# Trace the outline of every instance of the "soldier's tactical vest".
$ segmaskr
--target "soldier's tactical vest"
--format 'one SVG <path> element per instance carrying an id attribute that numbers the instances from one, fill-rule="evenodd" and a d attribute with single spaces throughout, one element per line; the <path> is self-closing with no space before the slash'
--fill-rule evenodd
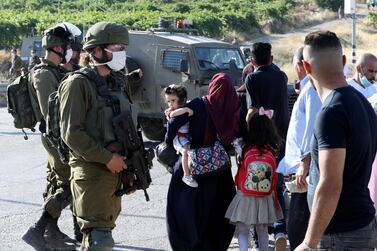
<path id="1" fill-rule="evenodd" d="M 114 74 L 110 74 L 105 82 L 103 78 L 94 70 L 90 68 L 83 68 L 71 74 L 67 81 L 72 81 L 76 78 L 81 78 L 85 80 L 91 93 L 91 99 L 90 110 L 86 113 L 85 129 L 88 135 L 97 141 L 101 143 L 101 145 L 105 147 L 109 144 L 117 141 L 114 131 L 112 120 L 115 116 L 125 111 L 131 111 L 133 122 L 136 128 L 137 122 L 137 107 L 131 103 L 129 98 L 123 89 L 124 88 L 124 84 L 119 77 Z"/>

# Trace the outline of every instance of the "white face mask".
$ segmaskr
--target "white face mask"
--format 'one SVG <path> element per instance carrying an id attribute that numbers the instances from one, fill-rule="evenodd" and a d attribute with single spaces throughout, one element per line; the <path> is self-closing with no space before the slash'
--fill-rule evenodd
<path id="1" fill-rule="evenodd" d="M 68 63 L 71 59 L 73 55 L 73 53 L 72 49 L 67 49 L 65 55 L 65 62 Z"/>
<path id="2" fill-rule="evenodd" d="M 361 72 L 362 74 L 363 75 L 359 78 L 362 86 L 365 88 L 369 87 L 370 86 L 374 84 L 368 80 L 370 79 L 366 79 L 368 78 L 363 74 L 365 73 Z"/>
<path id="3" fill-rule="evenodd" d="M 108 52 L 112 53 L 112 60 L 106 63 L 112 70 L 117 71 L 122 70 L 126 65 L 126 51 L 122 50 L 123 51 L 118 51 L 114 52 L 107 49 L 104 49 Z"/>

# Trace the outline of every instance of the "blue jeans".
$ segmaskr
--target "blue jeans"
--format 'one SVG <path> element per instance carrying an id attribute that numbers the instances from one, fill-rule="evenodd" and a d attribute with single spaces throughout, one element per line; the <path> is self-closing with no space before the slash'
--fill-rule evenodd
<path id="1" fill-rule="evenodd" d="M 375 217 L 370 224 L 362 228 L 352 231 L 340 233 L 324 235 L 318 245 L 316 250 L 323 251 L 373 251 L 377 246 L 377 221 Z"/>

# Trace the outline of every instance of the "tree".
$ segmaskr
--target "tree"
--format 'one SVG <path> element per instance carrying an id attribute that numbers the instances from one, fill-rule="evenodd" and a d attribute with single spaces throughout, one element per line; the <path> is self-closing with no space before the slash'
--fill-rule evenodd
<path id="1" fill-rule="evenodd" d="M 319 7 L 329 9 L 333 11 L 337 11 L 342 4 L 343 2 L 343 0 L 315 0 L 316 3 Z"/>

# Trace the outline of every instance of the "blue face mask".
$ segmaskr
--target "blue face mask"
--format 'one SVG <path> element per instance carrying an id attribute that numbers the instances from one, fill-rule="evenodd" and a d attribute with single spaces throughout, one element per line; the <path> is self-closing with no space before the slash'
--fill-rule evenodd
<path id="1" fill-rule="evenodd" d="M 374 84 L 372 83 L 364 76 L 363 75 L 360 79 L 360 81 L 362 85 L 363 86 L 365 87 L 363 88 L 368 88 L 370 86 Z"/>

